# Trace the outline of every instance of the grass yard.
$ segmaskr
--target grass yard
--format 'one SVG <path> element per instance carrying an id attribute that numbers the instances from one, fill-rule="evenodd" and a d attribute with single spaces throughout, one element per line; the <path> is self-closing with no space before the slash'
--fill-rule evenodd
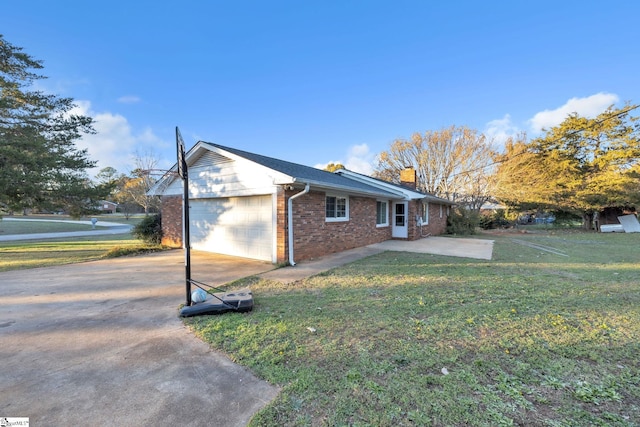
<path id="1" fill-rule="evenodd" d="M 84 231 L 93 230 L 91 225 L 61 222 L 21 221 L 9 221 L 2 220 L 0 223 L 0 236 L 7 235 L 13 235 L 39 233 L 67 232 Z M 104 228 L 97 225 L 96 229 Z"/>
<path id="2" fill-rule="evenodd" d="M 52 239 L 44 241 L 32 241 L 0 242 L 0 272 L 3 271 L 59 265 L 90 261 L 107 258 L 161 250 L 160 246 L 149 245 L 132 237 L 131 235 L 111 235 L 91 237 L 80 237 L 61 239 Z"/>
<path id="3" fill-rule="evenodd" d="M 105 235 L 39 240 L 27 240 L 0 242 L 0 271 L 4 271 L 66 264 L 96 260 L 106 258 L 162 250 L 160 246 L 146 244 L 140 240 L 134 238 L 130 233 L 114 235 Z M 47 221 L 0 221 L 0 235 L 18 235 L 22 234 L 85 231 L 90 231 L 93 226 L 64 222 L 56 222 L 67 218 L 60 216 L 30 216 L 25 219 L 34 219 L 55 220 L 55 222 Z M 127 221 L 124 217 L 110 216 L 100 216 L 95 229 L 100 229 L 100 222 L 115 222 L 134 225 L 140 222 L 142 218 L 132 218 Z"/>
<path id="4" fill-rule="evenodd" d="M 640 426 L 640 235 L 551 232 L 495 236 L 494 260 L 484 261 L 431 255 L 386 252 L 288 286 L 251 277 L 236 285 L 251 285 L 256 305 L 251 313 L 190 318 L 186 321 L 199 336 L 263 378 L 283 388 L 278 398 L 254 417 L 252 426 L 511 426 Z"/>
<path id="5" fill-rule="evenodd" d="M 65 221 L 74 221 L 67 216 L 55 215 L 31 215 L 29 216 L 6 216 L 0 220 L 0 236 L 7 235 L 61 232 L 87 231 L 92 230 L 92 225 L 86 224 L 78 224 L 71 222 L 62 222 Z M 95 216 L 99 220 L 96 224 L 96 229 L 102 229 L 107 228 L 100 225 L 106 222 L 113 222 L 130 225 L 135 225 L 140 222 L 141 218 L 131 218 L 128 220 L 123 217 L 110 215 L 108 216 Z M 88 222 L 93 217 L 86 217 L 81 219 Z M 12 221 L 13 218 L 21 221 Z"/>

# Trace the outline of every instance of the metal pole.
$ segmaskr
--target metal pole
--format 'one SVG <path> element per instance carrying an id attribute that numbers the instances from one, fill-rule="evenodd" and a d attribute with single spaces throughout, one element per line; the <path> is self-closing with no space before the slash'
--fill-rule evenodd
<path id="1" fill-rule="evenodd" d="M 176 127 L 176 139 L 178 147 L 178 166 L 179 172 L 183 181 L 183 240 L 185 248 L 185 278 L 186 300 L 186 306 L 191 306 L 191 274 L 190 251 L 190 243 L 189 192 L 187 162 L 186 163 L 184 144 L 180 133 L 178 127 Z"/>
<path id="2" fill-rule="evenodd" d="M 184 215 L 184 225 L 185 257 L 186 298 L 186 305 L 191 306 L 191 274 L 190 251 L 190 228 L 189 209 L 190 211 L 189 203 L 188 180 L 188 175 L 185 169 L 183 205 Z"/>

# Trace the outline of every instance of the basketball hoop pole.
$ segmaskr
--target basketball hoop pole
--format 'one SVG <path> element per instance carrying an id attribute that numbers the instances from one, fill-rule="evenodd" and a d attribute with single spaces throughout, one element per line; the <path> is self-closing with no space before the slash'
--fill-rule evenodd
<path id="1" fill-rule="evenodd" d="M 178 127 L 176 125 L 176 137 L 178 164 L 178 175 L 182 178 L 183 182 L 183 240 L 185 248 L 185 275 L 186 297 L 186 306 L 191 306 L 191 276 L 190 253 L 190 235 L 189 202 L 188 179 L 188 173 L 186 160 L 184 143 Z"/>

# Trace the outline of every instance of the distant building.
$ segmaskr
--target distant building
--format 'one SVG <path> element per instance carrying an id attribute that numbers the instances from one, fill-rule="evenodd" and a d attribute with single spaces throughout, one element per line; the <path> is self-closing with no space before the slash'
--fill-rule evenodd
<path id="1" fill-rule="evenodd" d="M 96 208 L 102 213 L 108 214 L 111 213 L 115 213 L 118 206 L 118 204 L 114 202 L 104 200 L 100 200 L 97 207 Z"/>

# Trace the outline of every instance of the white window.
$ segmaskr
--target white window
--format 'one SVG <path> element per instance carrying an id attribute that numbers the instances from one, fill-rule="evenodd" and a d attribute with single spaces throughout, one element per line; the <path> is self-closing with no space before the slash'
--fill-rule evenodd
<path id="1" fill-rule="evenodd" d="M 422 225 L 428 225 L 429 221 L 429 204 L 427 201 L 423 201 L 422 204 L 421 221 Z"/>
<path id="2" fill-rule="evenodd" d="M 325 221 L 347 221 L 349 216 L 348 201 L 348 197 L 343 196 L 339 196 L 327 195 L 325 205 Z"/>
<path id="3" fill-rule="evenodd" d="M 388 201 L 376 201 L 376 226 L 378 227 L 389 226 L 388 217 Z"/>
<path id="4" fill-rule="evenodd" d="M 442 218 L 443 216 L 443 205 L 439 205 L 439 217 Z"/>

